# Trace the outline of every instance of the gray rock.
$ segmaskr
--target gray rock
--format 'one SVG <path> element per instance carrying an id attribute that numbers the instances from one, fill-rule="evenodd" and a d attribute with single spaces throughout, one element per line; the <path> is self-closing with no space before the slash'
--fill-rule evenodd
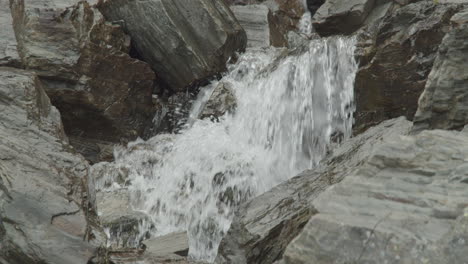
<path id="1" fill-rule="evenodd" d="M 71 143 L 77 142 L 81 138 L 112 142 L 118 142 L 122 139 L 132 140 L 142 133 L 147 122 L 152 118 L 154 110 L 152 105 L 151 96 L 155 76 L 148 64 L 132 58 L 128 55 L 130 40 L 120 27 L 106 22 L 98 10 L 85 1 L 69 0 L 10 0 L 15 33 L 18 41 L 18 51 L 25 67 L 36 72 L 42 79 L 47 92 L 53 103 L 61 112 L 66 133 L 79 139 Z"/>
<path id="2" fill-rule="evenodd" d="M 364 54 L 360 54 L 360 67 L 356 75 L 355 84 L 356 111 L 355 116 L 356 122 L 354 127 L 355 131 L 361 131 L 368 127 L 387 119 L 405 115 L 411 121 L 416 111 L 418 99 L 423 90 L 437 53 L 438 48 L 444 36 L 450 27 L 450 17 L 461 9 L 462 5 L 444 4 L 437 4 L 432 1 L 421 1 L 395 9 L 390 9 L 390 13 L 385 16 L 375 33 L 371 34 L 370 38 L 365 38 L 367 43 L 358 42 L 358 46 L 365 46 Z"/>
<path id="3" fill-rule="evenodd" d="M 187 232 L 175 232 L 177 233 L 172 233 L 164 236 L 152 238 L 148 240 L 142 241 L 146 246 L 146 252 L 150 253 L 157 256 L 162 256 L 174 254 L 182 256 L 187 256 L 189 250 L 188 237 Z"/>
<path id="4" fill-rule="evenodd" d="M 350 34 L 357 30 L 365 20 L 374 6 L 376 0 L 327 0 L 317 11 L 313 17 L 313 25 L 317 33 L 322 36 L 328 36 L 336 34 Z"/>
<path id="5" fill-rule="evenodd" d="M 113 249 L 113 250 L 121 248 L 140 248 L 140 242 L 147 238 L 149 234 L 144 232 L 145 230 L 149 230 L 152 226 L 150 218 L 144 213 L 133 210 L 131 205 L 128 191 L 125 188 L 113 191 L 102 191 L 98 192 L 96 197 L 98 214 L 101 224 L 108 234 L 107 246 Z"/>
<path id="6" fill-rule="evenodd" d="M 295 238 L 313 215 L 318 212 L 310 203 L 321 193 L 332 185 L 340 181 L 361 166 L 381 143 L 383 139 L 394 138 L 407 133 L 411 127 L 411 123 L 402 118 L 386 121 L 360 135 L 345 142 L 331 153 L 323 162 L 321 166 L 313 170 L 304 172 L 299 175 L 242 205 L 239 209 L 226 236 L 222 240 L 215 263 L 272 263 L 281 259 L 284 251 L 291 240 Z"/>
<path id="7" fill-rule="evenodd" d="M 418 135 L 387 139 L 360 168 L 341 182 L 319 195 L 312 203 L 319 213 L 313 216 L 302 232 L 288 247 L 284 255 L 285 264 L 314 263 L 367 263 L 371 264 L 390 263 L 416 263 L 441 264 L 466 263 L 468 251 L 468 185 L 467 163 L 468 155 L 468 135 L 464 133 L 439 131 L 425 131 Z"/>
<path id="8" fill-rule="evenodd" d="M 70 152 L 72 148 L 67 144 L 60 119 L 60 114 L 51 104 L 38 77 L 32 72 L 10 68 L 0 67 L 0 217 L 0 263 L 10 264 L 29 263 L 87 263 L 96 249 L 82 239 L 86 236 L 88 227 L 86 215 L 94 210 L 89 206 L 92 195 L 87 188 L 88 164 L 81 156 Z M 82 204 L 87 210 L 81 209 Z"/>
<path id="9" fill-rule="evenodd" d="M 279 33 L 279 26 L 274 24 L 273 14 L 272 14 L 267 6 L 263 5 L 249 5 L 247 6 L 232 6 L 231 9 L 239 22 L 246 32 L 247 38 L 247 47 L 264 47 L 275 46 L 279 47 L 284 45 L 285 41 L 284 37 L 280 31 Z"/>
<path id="10" fill-rule="evenodd" d="M 8 0 L 0 0 L 0 25 L 2 25 L 2 29 L 0 32 L 0 66 L 5 66 L 20 67 L 21 65 L 21 61 L 17 49 L 17 44 L 13 29 L 11 12 L 10 11 L 9 4 Z"/>
<path id="11" fill-rule="evenodd" d="M 207 118 L 213 118 L 215 119 L 223 115 L 228 112 L 232 112 L 237 105 L 237 101 L 231 83 L 221 82 L 216 87 L 209 98 L 200 114 L 200 119 Z"/>
<path id="12" fill-rule="evenodd" d="M 414 126 L 415 130 L 430 129 L 456 129 L 461 130 L 468 122 L 468 36 L 468 9 L 454 15 L 451 20 L 453 27 L 451 31 L 445 36 L 439 48 L 438 54 L 431 72 L 428 78 L 425 89 L 419 100 L 419 106 L 414 119 Z"/>
<path id="13" fill-rule="evenodd" d="M 173 90 L 181 91 L 188 86 L 220 72 L 225 70 L 225 65 L 227 61 L 236 51 L 243 50 L 246 44 L 246 37 L 245 32 L 239 24 L 232 13 L 223 1 L 203 0 L 155 0 L 141 1 L 119 0 L 110 1 L 106 0 L 99 3 L 98 8 L 109 21 L 122 21 L 126 30 L 131 36 L 139 53 L 152 67 L 155 71 Z"/>

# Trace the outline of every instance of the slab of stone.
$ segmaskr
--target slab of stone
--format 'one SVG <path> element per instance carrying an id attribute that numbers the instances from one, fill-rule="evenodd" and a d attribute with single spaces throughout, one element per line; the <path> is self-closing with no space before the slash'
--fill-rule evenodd
<path id="1" fill-rule="evenodd" d="M 419 131 L 425 129 L 454 129 L 461 130 L 468 122 L 468 40 L 468 8 L 454 15 L 451 19 L 452 28 L 443 39 L 438 51 L 431 73 L 429 74 L 425 89 L 420 98 L 418 109 L 414 118 L 414 130 Z"/>
<path id="2" fill-rule="evenodd" d="M 17 48 L 17 44 L 13 29 L 12 18 L 9 6 L 9 0 L 0 0 L 0 24 L 2 28 L 0 31 L 0 66 L 21 67 L 21 60 L 18 53 Z"/>
<path id="3" fill-rule="evenodd" d="M 284 255 L 284 264 L 317 263 L 367 263 L 372 264 L 389 263 L 440 264 L 465 263 L 468 252 L 468 169 L 466 161 L 468 160 L 468 134 L 459 132 L 437 130 L 423 132 L 418 135 L 383 140 L 385 141 L 360 168 L 341 182 L 319 195 L 312 203 L 318 212 L 311 219 L 302 232 L 288 247 Z"/>

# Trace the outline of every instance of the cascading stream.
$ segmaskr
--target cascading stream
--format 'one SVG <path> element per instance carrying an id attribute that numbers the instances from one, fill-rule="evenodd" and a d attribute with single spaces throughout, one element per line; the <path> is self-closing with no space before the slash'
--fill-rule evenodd
<path id="1" fill-rule="evenodd" d="M 249 50 L 240 56 L 237 63 L 229 66 L 226 75 L 219 81 L 231 83 L 237 99 L 237 107 L 234 113 L 225 115 L 217 122 L 192 119 L 187 127 L 178 135 L 158 135 L 147 141 L 136 141 L 124 149 L 117 151 L 114 166 L 127 169 L 130 183 L 128 187 L 133 207 L 148 214 L 153 220 L 154 227 L 151 231 L 155 236 L 183 230 L 188 230 L 191 258 L 213 262 L 220 241 L 229 228 L 235 208 L 241 203 L 267 190 L 304 170 L 316 166 L 326 153 L 333 138 L 348 138 L 351 134 L 353 105 L 353 86 L 357 65 L 354 59 L 354 40 L 347 38 L 330 38 L 310 41 L 308 49 L 299 55 L 285 55 L 285 49 Z M 201 106 L 218 82 L 204 88 L 205 96 L 200 96 L 192 110 L 191 117 L 197 116 Z M 116 184 L 111 188 L 121 188 Z"/>

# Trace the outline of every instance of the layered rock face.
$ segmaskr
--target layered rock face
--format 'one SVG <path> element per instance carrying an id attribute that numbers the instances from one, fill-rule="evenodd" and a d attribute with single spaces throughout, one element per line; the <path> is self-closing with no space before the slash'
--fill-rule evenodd
<path id="1" fill-rule="evenodd" d="M 88 226 L 86 216 L 90 211 L 81 210 L 82 206 L 88 207 L 88 198 L 92 196 L 87 187 L 88 164 L 80 155 L 72 154 L 70 146 L 66 144 L 59 112 L 51 104 L 39 79 L 33 72 L 4 67 L 0 67 L 0 204 L 0 262 L 7 264 L 32 263 L 87 263 L 96 250 L 82 239 L 86 236 Z"/>
<path id="2" fill-rule="evenodd" d="M 468 252 L 468 199 L 467 184 L 468 134 L 462 132 L 439 131 L 425 131 L 416 136 L 408 136 L 386 141 L 384 145 L 376 150 L 368 162 L 357 171 L 316 198 L 311 204 L 319 213 L 313 216 L 302 232 L 287 248 L 284 259 L 284 264 L 316 263 L 465 263 Z"/>
<path id="3" fill-rule="evenodd" d="M 46 84 L 45 88 L 53 103 L 61 111 L 66 133 L 74 139 L 73 143 L 82 139 L 99 141 L 118 142 L 122 139 L 133 139 L 142 133 L 145 125 L 152 117 L 154 111 L 152 106 L 151 97 L 154 74 L 147 64 L 132 58 L 127 54 L 130 42 L 119 26 L 106 23 L 98 11 L 85 1 L 72 5 L 77 1 L 27 0 L 11 0 L 11 6 L 15 32 L 18 43 L 18 51 L 26 69 L 34 70 Z"/>
<path id="4" fill-rule="evenodd" d="M 231 9 L 239 22 L 246 32 L 247 38 L 247 47 L 264 47 L 275 46 L 277 47 L 286 46 L 286 39 L 279 29 L 279 25 L 276 24 L 276 20 L 268 7 L 264 5 L 254 5 L 242 6 L 231 6 Z"/>
<path id="5" fill-rule="evenodd" d="M 431 72 L 429 75 L 426 87 L 419 101 L 419 105 L 418 110 L 415 116 L 415 130 L 429 129 L 462 129 L 468 122 L 468 54 L 468 9 L 467 9 L 453 16 L 451 20 L 453 29 L 445 36 L 440 46 L 438 54 Z"/>
<path id="6" fill-rule="evenodd" d="M 173 91 L 182 91 L 187 87 L 225 70 L 225 65 L 229 58 L 234 55 L 236 51 L 242 51 L 246 45 L 246 34 L 232 13 L 223 1 L 205 0 L 159 0 L 141 1 L 119 0 L 107 0 L 99 2 L 98 7 L 109 21 L 121 21 L 134 42 L 135 47 L 144 60 L 148 62 L 155 71 Z M 205 34 L 208 30 L 212 34 Z"/>
<path id="7" fill-rule="evenodd" d="M 430 72 L 440 44 L 444 36 L 450 29 L 450 18 L 463 7 L 455 4 L 436 4 L 431 1 L 422 1 L 407 5 L 387 14 L 380 23 L 376 22 L 378 26 L 375 33 L 367 41 L 371 42 L 365 53 L 361 58 L 361 66 L 356 76 L 355 86 L 357 110 L 355 115 L 356 123 L 354 128 L 358 131 L 389 118 L 404 116 L 411 120 L 416 112 L 418 99 L 424 88 L 428 76 Z"/>
<path id="8" fill-rule="evenodd" d="M 376 0 L 351 0 L 347 1 L 339 0 L 328 0 L 315 12 L 313 19 L 313 25 L 316 31 L 322 36 L 327 36 L 337 34 L 350 34 L 357 30 L 362 24 L 374 6 Z"/>
<path id="9" fill-rule="evenodd" d="M 322 192 L 359 168 L 368 160 L 373 151 L 381 146 L 383 140 L 385 140 L 407 134 L 410 130 L 412 124 L 403 118 L 399 118 L 385 122 L 346 142 L 335 150 L 323 163 L 320 167 L 303 173 L 244 204 L 239 208 L 229 230 L 220 245 L 216 263 L 273 263 L 281 259 L 284 251 L 290 242 L 298 235 L 309 220 L 317 211 L 311 204 Z"/>
<path id="10" fill-rule="evenodd" d="M 9 0 L 0 0 L 0 25 L 2 25 L 2 29 L 0 32 L 0 66 L 5 66 L 20 67 L 21 63 L 19 55 L 17 50 L 17 46 L 12 23 L 12 18 L 9 7 Z"/>

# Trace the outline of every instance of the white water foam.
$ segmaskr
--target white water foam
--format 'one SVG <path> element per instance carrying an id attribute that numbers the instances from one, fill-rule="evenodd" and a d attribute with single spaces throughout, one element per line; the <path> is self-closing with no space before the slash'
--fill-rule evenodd
<path id="1" fill-rule="evenodd" d="M 306 169 L 316 166 L 325 155 L 334 136 L 342 138 L 351 137 L 353 105 L 353 86 L 357 65 L 354 59 L 354 39 L 331 38 L 311 41 L 308 50 L 298 55 L 285 56 L 285 49 L 249 50 L 240 56 L 237 63 L 229 66 L 228 71 L 221 81 L 231 83 L 237 99 L 237 107 L 234 113 L 221 117 L 219 123 L 206 120 L 196 120 L 201 107 L 217 83 L 207 86 L 193 107 L 188 127 L 176 135 L 158 135 L 146 142 L 139 140 L 116 152 L 114 166 L 128 171 L 129 190 L 133 207 L 148 214 L 154 223 L 153 235 L 157 236 L 176 231 L 188 230 L 191 258 L 213 262 L 220 241 L 229 228 L 235 208 L 241 203 L 267 190 Z"/>

